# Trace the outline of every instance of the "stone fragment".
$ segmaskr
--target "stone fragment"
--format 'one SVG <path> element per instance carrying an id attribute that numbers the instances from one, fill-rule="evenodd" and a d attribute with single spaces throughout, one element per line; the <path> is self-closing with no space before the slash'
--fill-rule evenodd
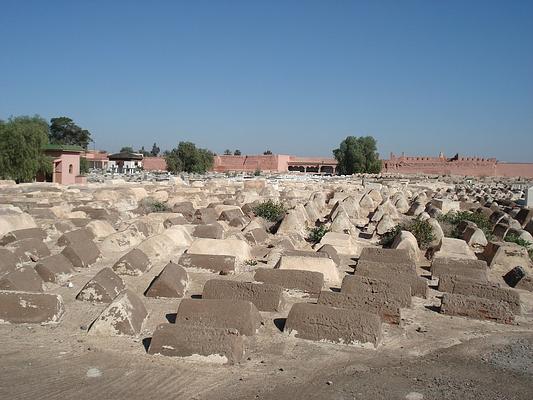
<path id="1" fill-rule="evenodd" d="M 282 287 L 274 284 L 245 282 L 216 279 L 212 279 L 205 283 L 202 294 L 202 299 L 220 299 L 243 300 L 251 301 L 256 306 L 259 311 L 282 311 L 285 304 Z"/>
<path id="2" fill-rule="evenodd" d="M 237 239 L 213 239 L 199 238 L 194 241 L 187 251 L 188 253 L 195 254 L 217 255 L 234 256 L 237 260 L 241 260 L 243 261 L 252 258 L 251 249 L 249 245 L 246 241 Z"/>
<path id="3" fill-rule="evenodd" d="M 170 262 L 164 268 L 158 276 L 156 276 L 145 293 L 145 297 L 166 298 L 181 298 L 183 297 L 188 284 L 189 278 L 185 269 L 178 265 Z"/>
<path id="4" fill-rule="evenodd" d="M 0 248 L 0 276 L 15 269 L 19 261 L 15 255 L 9 250 L 8 249 Z"/>
<path id="5" fill-rule="evenodd" d="M 362 276 L 356 275 L 346 275 L 342 281 L 341 292 L 347 294 L 354 294 L 362 296 L 366 298 L 376 298 L 376 300 L 382 303 L 393 304 L 403 308 L 411 306 L 411 288 L 409 284 L 400 282 L 394 282 L 386 280 Z"/>
<path id="6" fill-rule="evenodd" d="M 148 314 L 146 309 L 141 299 L 135 293 L 130 290 L 125 290 L 120 294 L 105 308 L 97 319 L 93 323 L 89 329 L 89 334 L 104 336 L 136 336 L 140 334 L 143 323 Z"/>
<path id="7" fill-rule="evenodd" d="M 359 311 L 354 309 L 344 309 L 331 307 L 323 305 L 317 305 L 305 303 L 298 303 L 293 305 L 287 318 L 284 330 L 289 334 L 293 334 L 298 338 L 312 340 L 346 344 L 363 343 L 372 343 L 376 348 L 381 340 L 381 321 L 378 315 Z"/>
<path id="8" fill-rule="evenodd" d="M 149 259 L 144 252 L 138 249 L 133 249 L 123 256 L 114 264 L 112 268 L 114 272 L 120 275 L 129 275 L 138 276 L 142 274 L 150 269 L 152 265 Z"/>
<path id="9" fill-rule="evenodd" d="M 111 303 L 115 297 L 127 288 L 122 280 L 111 268 L 105 267 L 99 271 L 96 275 L 87 282 L 75 298 L 78 300 L 96 303 Z"/>
<path id="10" fill-rule="evenodd" d="M 487 273 L 487 267 L 486 262 L 479 260 L 475 260 L 451 258 L 435 258 L 432 262 L 430 271 L 433 277 L 439 277 L 445 275 L 455 275 L 481 282 L 485 282 L 488 280 Z"/>
<path id="11" fill-rule="evenodd" d="M 46 245 L 41 239 L 35 238 L 30 238 L 26 239 L 23 239 L 9 244 L 9 247 L 13 252 L 16 258 L 22 262 L 37 261 L 40 259 L 51 255 L 50 251 Z"/>
<path id="12" fill-rule="evenodd" d="M 204 327 L 186 324 L 161 324 L 156 329 L 151 340 L 148 354 L 158 354 L 166 356 L 189 358 L 196 360 L 201 360 L 219 363 L 235 363 L 243 360 L 245 354 L 244 337 L 239 335 L 236 331 L 218 328 L 214 328 Z"/>
<path id="13" fill-rule="evenodd" d="M 91 239 L 90 241 L 78 242 L 72 243 L 65 247 L 61 253 L 70 260 L 74 267 L 79 268 L 84 268 L 89 267 L 95 263 L 100 257 L 100 252 L 98 248 L 94 242 Z"/>
<path id="14" fill-rule="evenodd" d="M 185 323 L 209 327 L 212 328 L 235 329 L 242 335 L 249 336 L 253 336 L 261 325 L 261 316 L 254 304 L 249 301 L 241 300 L 207 299 L 183 299 L 180 303 L 176 317 L 176 324 Z"/>
<path id="15" fill-rule="evenodd" d="M 63 301 L 60 295 L 40 293 L 35 293 L 16 291 L 4 291 L 0 290 L 0 322 L 17 323 L 59 323 L 64 311 Z"/>
<path id="16" fill-rule="evenodd" d="M 200 238 L 223 239 L 224 234 L 224 230 L 222 226 L 218 223 L 211 224 L 197 225 L 192 234 L 195 237 Z"/>

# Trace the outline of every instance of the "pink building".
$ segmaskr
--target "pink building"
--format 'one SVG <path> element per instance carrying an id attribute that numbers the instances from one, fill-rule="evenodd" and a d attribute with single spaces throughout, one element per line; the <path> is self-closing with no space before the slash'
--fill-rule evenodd
<path id="1" fill-rule="evenodd" d="M 58 183 L 67 185 L 86 182 L 86 178 L 80 175 L 80 154 L 84 151 L 80 146 L 64 145 L 56 145 L 48 144 L 44 150 L 45 154 L 53 159 L 53 171 L 51 176 L 43 176 L 37 177 L 37 181 L 44 181 Z"/>
<path id="2" fill-rule="evenodd" d="M 214 157 L 214 162 L 213 171 L 218 172 L 253 172 L 257 170 L 265 172 L 283 172 L 294 171 L 314 173 L 327 173 L 332 174 L 336 173 L 337 161 L 331 158 L 317 157 L 299 157 L 287 155 L 270 154 L 272 155 L 243 155 L 239 156 L 231 155 L 219 155 Z"/>

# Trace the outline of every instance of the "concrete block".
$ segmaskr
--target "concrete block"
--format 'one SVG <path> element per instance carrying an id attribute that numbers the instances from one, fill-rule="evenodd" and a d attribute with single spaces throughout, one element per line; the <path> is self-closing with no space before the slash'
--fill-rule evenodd
<path id="1" fill-rule="evenodd" d="M 263 243 L 268 239 L 268 234 L 265 229 L 260 228 L 256 228 L 249 231 L 245 234 L 245 237 L 251 244 L 255 245 Z"/>
<path id="2" fill-rule="evenodd" d="M 285 304 L 283 294 L 283 289 L 281 286 L 264 283 L 265 284 L 217 279 L 212 279 L 205 283 L 202 294 L 202 299 L 220 299 L 243 300 L 251 301 L 256 306 L 259 311 L 266 311 L 273 312 L 282 310 Z"/>
<path id="3" fill-rule="evenodd" d="M 322 273 L 326 282 L 333 283 L 340 283 L 340 275 L 333 260 L 323 255 L 319 256 L 305 256 L 291 255 L 283 254 L 274 268 L 280 269 L 303 270 L 318 272 Z M 314 253 L 318 255 L 322 253 Z"/>
<path id="4" fill-rule="evenodd" d="M 518 245 L 514 243 L 490 241 L 486 247 L 480 257 L 487 262 L 487 263 L 491 268 L 495 265 L 499 265 L 511 268 L 517 265 L 527 265 L 529 262 L 529 256 L 526 248 Z"/>
<path id="5" fill-rule="evenodd" d="M 359 311 L 354 309 L 344 309 L 305 303 L 298 303 L 293 305 L 290 311 L 284 329 L 286 333 L 293 334 L 298 338 L 318 341 L 322 341 L 345 344 L 364 343 L 372 343 L 376 348 L 381 340 L 381 321 L 378 315 Z"/>
<path id="6" fill-rule="evenodd" d="M 7 249 L 1 248 L 0 249 L 0 276 L 11 271 L 15 269 L 19 261 L 15 255 L 14 254 L 14 253 Z"/>
<path id="7" fill-rule="evenodd" d="M 57 241 L 57 246 L 67 246 L 75 243 L 82 242 L 92 241 L 94 236 L 91 230 L 85 228 L 81 228 L 75 230 L 64 233 Z"/>
<path id="8" fill-rule="evenodd" d="M 199 238 L 192 243 L 187 252 L 193 254 L 218 255 L 232 256 L 239 260 L 243 261 L 252 258 L 251 248 L 245 240 L 235 239 L 213 239 Z"/>
<path id="9" fill-rule="evenodd" d="M 254 336 L 261 325 L 261 316 L 255 305 L 251 301 L 239 300 L 209 299 L 183 299 L 180 303 L 177 313 L 176 320 L 176 324 L 186 323 L 214 328 L 233 329 L 237 330 L 241 335 L 250 336 Z"/>
<path id="10" fill-rule="evenodd" d="M 316 251 L 319 253 L 324 253 L 328 255 L 335 263 L 338 267 L 341 263 L 341 258 L 337 250 L 333 245 L 329 244 L 326 244 L 322 246 Z"/>
<path id="11" fill-rule="evenodd" d="M 158 276 L 154 278 L 149 287 L 145 293 L 145 297 L 166 298 L 181 298 L 183 297 L 188 284 L 189 278 L 185 269 L 178 265 L 170 262 L 164 268 Z"/>
<path id="12" fill-rule="evenodd" d="M 122 280 L 111 268 L 105 267 L 99 271 L 96 275 L 87 282 L 75 298 L 78 300 L 96 303 L 111 303 L 115 297 L 127 288 Z"/>
<path id="13" fill-rule="evenodd" d="M 314 295 L 318 295 L 322 289 L 324 282 L 324 277 L 322 273 L 313 271 L 301 270 L 287 270 L 277 269 L 259 268 L 255 271 L 254 278 L 255 281 L 281 286 L 285 289 L 293 289 L 302 291 Z"/>
<path id="14" fill-rule="evenodd" d="M 514 324 L 514 315 L 508 303 L 474 296 L 467 296 L 459 294 L 444 293 L 443 297 L 440 312 L 447 315 L 460 316 L 507 324 Z"/>
<path id="15" fill-rule="evenodd" d="M 533 208 L 522 208 L 518 213 L 515 218 L 520 224 L 522 227 L 526 227 L 529 222 L 533 219 Z"/>
<path id="16" fill-rule="evenodd" d="M 138 276 L 149 270 L 152 266 L 150 261 L 146 254 L 142 251 L 138 249 L 133 249 L 123 256 L 114 264 L 112 268 L 114 272 L 120 275 L 127 275 Z"/>
<path id="17" fill-rule="evenodd" d="M 62 254 L 57 254 L 42 259 L 36 264 L 35 269 L 43 281 L 61 284 L 65 282 L 73 275 L 74 271 L 72 263 Z"/>
<path id="18" fill-rule="evenodd" d="M 112 303 L 108 305 L 90 327 L 89 334 L 105 336 L 137 336 L 141 331 L 143 323 L 148 314 L 146 309 L 141 299 L 135 293 L 130 290 L 125 290 L 114 299 Z"/>
<path id="19" fill-rule="evenodd" d="M 0 290 L 0 322 L 15 323 L 58 323 L 64 312 L 64 308 L 63 301 L 60 295 L 40 293 L 33 293 L 17 291 L 4 291 Z"/>
<path id="20" fill-rule="evenodd" d="M 179 262 L 177 263 L 185 268 L 197 268 L 207 270 L 214 272 L 225 272 L 223 273 L 233 272 L 235 269 L 236 260 L 234 256 L 217 255 L 193 254 L 187 252 L 180 256 Z"/>
<path id="21" fill-rule="evenodd" d="M 231 331 L 226 329 L 204 327 L 186 324 L 161 324 L 155 329 L 148 351 L 149 354 L 158 354 L 166 356 L 190 358 L 194 360 L 202 360 L 217 363 L 236 363 L 243 360 L 245 354 L 244 337 L 240 335 L 235 331 Z"/>

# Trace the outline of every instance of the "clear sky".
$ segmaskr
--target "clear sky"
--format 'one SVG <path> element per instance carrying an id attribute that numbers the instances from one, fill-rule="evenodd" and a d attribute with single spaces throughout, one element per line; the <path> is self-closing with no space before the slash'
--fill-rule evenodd
<path id="1" fill-rule="evenodd" d="M 0 119 L 15 115 L 68 116 L 93 133 L 96 148 L 114 151 L 125 145 L 150 149 L 154 140 L 163 149 L 172 148 L 179 140 L 189 140 L 220 153 L 227 148 L 254 155 L 270 148 L 275 153 L 328 156 L 346 135 L 374 135 L 382 157 L 392 152 L 416 155 L 459 154 L 497 157 L 500 161 L 533 161 L 533 1 L 448 0 L 392 1 L 291 0 L 239 1 L 58 1 L 0 0 Z"/>

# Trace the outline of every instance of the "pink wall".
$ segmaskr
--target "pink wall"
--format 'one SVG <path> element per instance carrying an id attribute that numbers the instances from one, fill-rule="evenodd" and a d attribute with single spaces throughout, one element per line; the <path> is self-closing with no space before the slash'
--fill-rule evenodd
<path id="1" fill-rule="evenodd" d="M 167 165 L 164 157 L 144 157 L 142 163 L 143 161 L 143 169 L 147 171 L 166 171 Z"/>

